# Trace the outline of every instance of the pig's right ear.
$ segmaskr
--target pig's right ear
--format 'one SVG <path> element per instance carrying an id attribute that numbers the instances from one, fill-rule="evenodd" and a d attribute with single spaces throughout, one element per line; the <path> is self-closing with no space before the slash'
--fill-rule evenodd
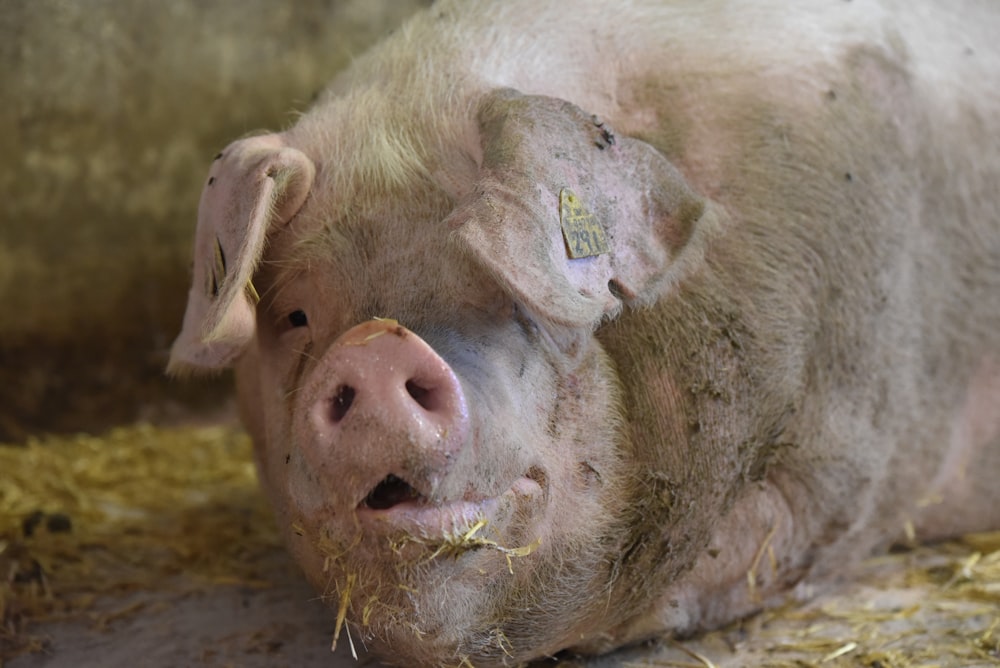
<path id="1" fill-rule="evenodd" d="M 193 279 L 181 332 L 172 347 L 167 373 L 176 375 L 199 370 L 220 369 L 229 366 L 243 351 L 254 335 L 257 294 L 250 280 L 261 256 L 269 228 L 287 223 L 301 207 L 307 196 L 315 174 L 314 163 L 299 150 L 286 146 L 281 134 L 272 134 L 235 141 L 218 155 L 212 166 L 200 200 L 194 251 Z"/>
<path id="2" fill-rule="evenodd" d="M 474 187 L 463 195 L 448 220 L 455 239 L 534 314 L 554 324 L 580 328 L 594 327 L 618 313 L 623 305 L 640 306 L 654 303 L 693 266 L 705 235 L 712 229 L 705 200 L 688 186 L 680 172 L 658 150 L 638 139 L 616 135 L 608 125 L 567 101 L 502 89 L 487 94 L 476 114 L 483 157 Z"/>

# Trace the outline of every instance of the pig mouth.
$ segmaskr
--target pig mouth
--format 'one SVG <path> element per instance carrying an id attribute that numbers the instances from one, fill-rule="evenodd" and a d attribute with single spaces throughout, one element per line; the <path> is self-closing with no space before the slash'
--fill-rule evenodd
<path id="1" fill-rule="evenodd" d="M 359 506 L 371 510 L 388 510 L 400 504 L 409 503 L 422 504 L 426 503 L 426 498 L 404 480 L 393 474 L 389 474 L 371 490 Z"/>
<path id="2" fill-rule="evenodd" d="M 509 507 L 516 503 L 543 501 L 546 496 L 547 486 L 547 475 L 535 466 L 518 478 L 500 495 L 473 500 L 461 499 L 439 503 L 432 501 L 404 479 L 394 474 L 389 474 L 373 487 L 356 507 L 358 519 L 367 524 L 388 528 L 407 529 L 421 535 L 449 533 L 484 519 L 491 521 L 496 518 L 501 507 L 505 505 Z"/>

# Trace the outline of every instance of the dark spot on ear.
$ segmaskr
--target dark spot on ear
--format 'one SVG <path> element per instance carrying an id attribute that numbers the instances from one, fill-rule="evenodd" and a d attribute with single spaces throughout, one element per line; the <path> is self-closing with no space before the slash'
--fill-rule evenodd
<path id="1" fill-rule="evenodd" d="M 216 237 L 218 260 L 223 276 L 227 273 L 227 263 L 223 247 L 220 239 Z"/>
<path id="2" fill-rule="evenodd" d="M 852 173 L 848 172 L 844 173 L 844 177 L 847 182 L 851 182 L 853 181 L 853 177 Z"/>
<path id="3" fill-rule="evenodd" d="M 212 279 L 211 288 L 211 293 L 213 297 L 218 296 L 220 279 L 224 281 L 227 273 L 226 257 L 221 242 L 217 236 L 216 242 L 214 262 L 210 270 Z"/>
<path id="4" fill-rule="evenodd" d="M 208 183 L 209 186 L 213 185 L 214 181 L 215 181 L 215 177 L 214 176 L 209 178 Z"/>
<path id="5" fill-rule="evenodd" d="M 838 98 L 835 91 L 831 89 L 831 90 L 827 91 L 826 96 L 829 101 L 834 101 Z"/>
<path id="6" fill-rule="evenodd" d="M 214 158 L 213 161 L 215 161 L 221 159 L 224 155 L 224 153 L 223 152 L 219 152 Z"/>
<path id="7" fill-rule="evenodd" d="M 612 131 L 608 128 L 600 117 L 596 115 L 592 115 L 591 120 L 595 126 L 601 130 L 601 141 L 595 141 L 595 145 L 598 149 L 603 150 L 606 148 L 615 144 L 615 137 Z"/>

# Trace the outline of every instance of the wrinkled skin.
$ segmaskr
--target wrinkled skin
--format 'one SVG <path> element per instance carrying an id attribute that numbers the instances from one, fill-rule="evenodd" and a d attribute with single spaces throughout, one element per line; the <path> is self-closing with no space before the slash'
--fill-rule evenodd
<path id="1" fill-rule="evenodd" d="M 751 612 L 801 584 L 820 584 L 845 571 L 851 561 L 912 535 L 927 540 L 1000 526 L 1000 246 L 1000 92 L 999 15 L 986 2 L 909 13 L 888 3 L 729 3 L 624 4 L 609 15 L 605 4 L 575 3 L 571 12 L 524 2 L 469 9 L 451 1 L 433 6 L 339 77 L 312 110 L 287 131 L 234 142 L 214 163 L 201 202 L 190 305 L 170 363 L 175 373 L 235 365 L 243 417 L 254 439 L 261 478 L 292 551 L 306 573 L 368 647 L 400 665 L 510 665 L 563 651 L 600 652 L 641 639 L 711 627 Z M 560 192 L 569 187 L 604 229 L 608 253 L 573 259 L 560 227 Z"/>

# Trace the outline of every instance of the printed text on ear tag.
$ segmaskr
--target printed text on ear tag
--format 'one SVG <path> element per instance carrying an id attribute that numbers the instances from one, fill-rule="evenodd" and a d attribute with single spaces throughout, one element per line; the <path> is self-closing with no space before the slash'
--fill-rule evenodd
<path id="1" fill-rule="evenodd" d="M 575 259 L 599 255 L 610 252 L 605 233 L 599 222 L 587 209 L 579 198 L 567 187 L 560 190 L 560 221 L 569 257 Z"/>

